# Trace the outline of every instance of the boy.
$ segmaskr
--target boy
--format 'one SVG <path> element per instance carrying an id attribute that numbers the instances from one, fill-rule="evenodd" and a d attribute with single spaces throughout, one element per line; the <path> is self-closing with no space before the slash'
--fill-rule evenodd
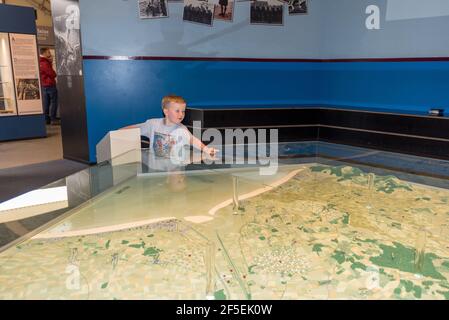
<path id="1" fill-rule="evenodd" d="M 174 95 L 167 95 L 162 100 L 162 108 L 165 118 L 150 119 L 143 123 L 129 126 L 122 129 L 135 128 L 141 128 L 141 135 L 149 137 L 150 143 L 150 149 L 158 156 L 168 158 L 180 147 L 187 145 L 192 145 L 210 155 L 213 156 L 218 150 L 208 147 L 190 133 L 186 127 L 181 123 L 185 115 L 186 102 L 182 97 Z"/>

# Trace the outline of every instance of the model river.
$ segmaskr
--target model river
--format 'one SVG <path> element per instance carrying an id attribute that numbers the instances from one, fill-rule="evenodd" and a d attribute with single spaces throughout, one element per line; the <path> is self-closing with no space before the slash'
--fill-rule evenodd
<path id="1" fill-rule="evenodd" d="M 119 185 L 100 197 L 83 205 L 67 218 L 56 225 L 26 241 L 0 253 L 0 298 L 5 299 L 348 299 L 449 299 L 449 190 L 402 181 L 391 175 L 377 175 L 351 166 L 305 165 L 282 166 L 276 176 L 263 177 L 255 170 L 189 172 L 165 175 L 139 175 Z"/>

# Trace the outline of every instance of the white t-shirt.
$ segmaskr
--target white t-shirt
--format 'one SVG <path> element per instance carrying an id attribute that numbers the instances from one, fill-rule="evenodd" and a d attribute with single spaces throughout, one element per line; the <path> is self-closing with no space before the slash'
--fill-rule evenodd
<path id="1" fill-rule="evenodd" d="M 150 119 L 139 125 L 141 131 L 141 135 L 149 137 L 150 143 L 150 150 L 155 153 L 156 156 L 168 158 L 173 157 L 179 157 L 179 153 L 186 145 L 190 145 L 190 133 L 186 127 L 181 124 L 177 124 L 170 126 L 164 125 L 164 118 L 159 118 L 157 119 Z"/>
<path id="2" fill-rule="evenodd" d="M 181 161 L 184 159 L 179 159 L 160 157 L 156 156 L 154 152 L 149 151 L 147 152 L 142 152 L 142 163 L 146 165 L 150 169 L 156 171 L 170 172 L 173 171 L 184 171 L 185 164 Z"/>

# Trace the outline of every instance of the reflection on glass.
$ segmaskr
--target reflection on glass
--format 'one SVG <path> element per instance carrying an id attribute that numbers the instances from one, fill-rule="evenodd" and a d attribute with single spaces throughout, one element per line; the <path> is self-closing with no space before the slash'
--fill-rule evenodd
<path id="1" fill-rule="evenodd" d="M 56 187 L 31 191 L 15 198 L 0 204 L 0 223 L 12 220 L 17 220 L 26 218 L 30 216 L 34 216 L 56 210 L 65 208 L 68 206 L 67 189 L 66 185 L 60 187 Z"/>

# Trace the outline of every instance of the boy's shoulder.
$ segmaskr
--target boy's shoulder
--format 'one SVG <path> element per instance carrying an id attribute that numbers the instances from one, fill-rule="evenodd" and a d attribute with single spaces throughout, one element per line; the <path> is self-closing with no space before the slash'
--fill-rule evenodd
<path id="1" fill-rule="evenodd" d="M 181 129 L 188 132 L 188 130 L 186 126 L 182 124 L 179 124 L 174 127 L 172 126 L 166 126 L 164 122 L 164 118 L 153 118 L 146 120 L 143 124 L 144 126 L 149 127 L 150 127 L 157 130 L 159 129 L 163 130 L 167 130 L 172 131 L 172 130 Z"/>
<path id="2" fill-rule="evenodd" d="M 158 125 L 163 124 L 163 118 L 152 118 L 147 120 L 146 119 L 145 124 L 150 125 Z"/>

